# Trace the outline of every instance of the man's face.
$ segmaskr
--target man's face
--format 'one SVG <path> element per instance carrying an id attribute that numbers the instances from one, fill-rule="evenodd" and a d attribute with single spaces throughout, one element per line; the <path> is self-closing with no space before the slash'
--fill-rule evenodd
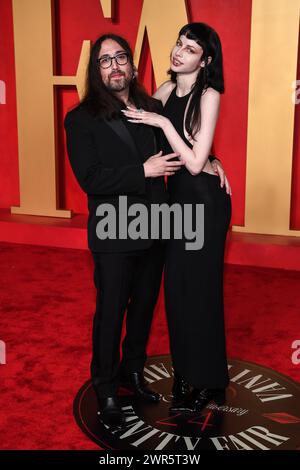
<path id="1" fill-rule="evenodd" d="M 133 69 L 130 63 L 129 58 L 126 64 L 122 65 L 118 64 L 115 59 L 113 59 L 111 65 L 106 68 L 101 67 L 99 62 L 99 73 L 101 74 L 102 80 L 105 86 L 111 91 L 121 91 L 129 87 L 130 83 L 133 78 Z M 99 53 L 97 57 L 103 59 L 111 57 L 116 56 L 120 57 L 120 62 L 124 61 L 124 54 L 126 51 L 115 41 L 111 39 L 106 39 L 102 44 Z M 104 66 L 109 64 L 109 60 L 104 62 Z"/>

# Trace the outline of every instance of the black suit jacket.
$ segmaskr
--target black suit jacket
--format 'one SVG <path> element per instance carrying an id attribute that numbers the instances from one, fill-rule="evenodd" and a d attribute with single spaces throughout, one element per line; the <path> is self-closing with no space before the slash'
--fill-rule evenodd
<path id="1" fill-rule="evenodd" d="M 108 121 L 98 117 L 92 117 L 84 106 L 80 105 L 66 114 L 64 124 L 66 132 L 68 156 L 75 176 L 80 186 L 87 195 L 89 212 L 88 223 L 88 245 L 92 251 L 115 252 L 149 248 L 154 241 L 150 239 L 110 239 L 100 240 L 96 234 L 96 225 L 102 219 L 95 214 L 99 204 L 106 202 L 111 204 L 115 207 L 118 219 L 118 197 L 125 194 L 128 198 L 128 207 L 135 203 L 144 203 L 149 209 L 151 202 L 158 203 L 167 202 L 167 193 L 163 177 L 155 178 L 145 178 L 143 164 L 143 158 L 140 154 L 131 135 L 122 119 Z M 159 129 L 154 128 L 155 154 L 160 150 Z M 132 219 L 128 218 L 128 223 Z"/>

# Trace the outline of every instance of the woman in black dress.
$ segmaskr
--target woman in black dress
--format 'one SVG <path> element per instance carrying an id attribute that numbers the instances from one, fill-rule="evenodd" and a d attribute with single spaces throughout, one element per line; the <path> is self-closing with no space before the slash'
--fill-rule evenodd
<path id="1" fill-rule="evenodd" d="M 168 187 L 171 203 L 179 203 L 184 211 L 184 204 L 192 204 L 194 220 L 196 204 L 204 204 L 204 243 L 202 248 L 197 250 L 186 249 L 186 238 L 176 239 L 172 237 L 168 243 L 165 270 L 165 291 L 166 311 L 170 337 L 170 346 L 174 371 L 173 396 L 174 400 L 170 410 L 174 412 L 198 412 L 211 400 L 215 400 L 219 405 L 225 401 L 225 390 L 229 382 L 226 354 L 224 324 L 223 289 L 224 248 L 231 217 L 231 190 L 227 179 L 221 185 L 209 158 L 219 111 L 220 96 L 224 91 L 224 87 L 221 43 L 218 34 L 210 27 L 203 23 L 192 23 L 186 25 L 180 30 L 176 44 L 171 53 L 170 80 L 161 85 L 154 96 L 162 101 L 164 107 L 162 115 L 130 108 L 124 113 L 133 122 L 153 125 L 161 128 L 165 137 L 165 152 L 177 152 L 184 165 L 177 173 L 168 178 Z"/>

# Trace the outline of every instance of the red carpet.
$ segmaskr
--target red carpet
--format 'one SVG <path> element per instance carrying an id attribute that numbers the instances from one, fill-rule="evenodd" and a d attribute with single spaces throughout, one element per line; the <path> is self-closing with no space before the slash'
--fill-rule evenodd
<path id="1" fill-rule="evenodd" d="M 78 429 L 72 414 L 73 400 L 78 390 L 89 377 L 91 331 L 94 303 L 94 288 L 92 280 L 92 262 L 89 251 L 0 243 L 1 262 L 0 266 L 1 284 L 0 291 L 1 299 L 0 340 L 5 341 L 7 350 L 7 365 L 0 365 L 0 449 L 99 449 Z M 300 382 L 300 365 L 293 365 L 291 359 L 293 341 L 300 338 L 299 306 L 300 302 L 300 272 L 232 265 L 225 265 L 225 300 L 228 356 L 255 362 L 272 368 Z M 150 355 L 169 353 L 168 340 L 162 294 L 155 313 L 148 351 Z"/>

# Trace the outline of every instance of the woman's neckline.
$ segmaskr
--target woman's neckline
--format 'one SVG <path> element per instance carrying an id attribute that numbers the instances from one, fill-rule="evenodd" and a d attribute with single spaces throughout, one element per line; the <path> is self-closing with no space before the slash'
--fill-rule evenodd
<path id="1" fill-rule="evenodd" d="M 182 96 L 178 96 L 176 92 L 177 91 L 177 87 L 178 86 L 174 87 L 174 93 L 176 97 L 176 98 L 181 99 L 181 98 L 185 98 L 193 91 L 191 90 L 186 94 Z"/>

